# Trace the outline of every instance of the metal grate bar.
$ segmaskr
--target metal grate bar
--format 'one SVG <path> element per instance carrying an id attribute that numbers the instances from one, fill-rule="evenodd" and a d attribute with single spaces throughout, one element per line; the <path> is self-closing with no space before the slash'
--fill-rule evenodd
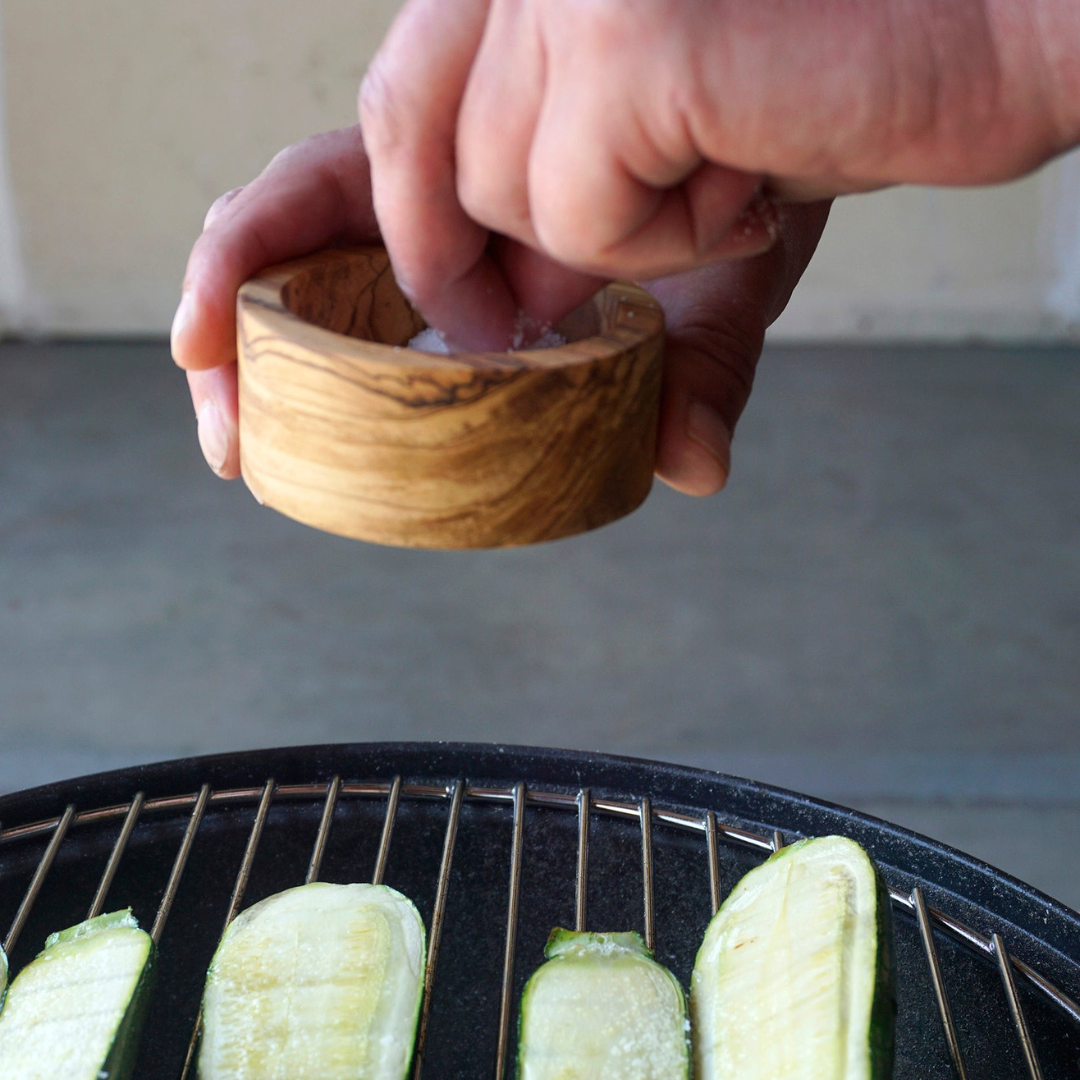
<path id="1" fill-rule="evenodd" d="M 1049 1000 L 1064 1011 L 1076 1022 L 1080 1024 L 1080 1005 L 1020 959 L 1010 956 L 1013 969 L 1025 977 Z M 992 956 L 992 940 L 974 930 L 933 906 L 926 906 L 930 919 L 945 931 L 965 944 Z M 894 905 L 914 912 L 915 904 L 911 896 L 890 888 L 889 893 Z"/>
<path id="2" fill-rule="evenodd" d="M 576 885 L 575 928 L 577 932 L 584 932 L 586 928 L 587 914 L 588 864 L 589 854 L 590 796 L 589 788 L 581 788 L 578 797 L 578 809 L 579 825 Z"/>
<path id="3" fill-rule="evenodd" d="M 786 846 L 783 834 L 780 830 L 774 830 L 772 834 L 771 843 L 771 848 L 774 853 L 779 851 Z"/>
<path id="4" fill-rule="evenodd" d="M 651 800 L 646 796 L 641 799 L 639 807 L 641 830 L 642 873 L 643 877 L 644 936 L 646 947 L 650 950 L 654 950 L 655 940 L 654 891 Z"/>
<path id="5" fill-rule="evenodd" d="M 245 892 L 270 806 L 275 787 L 275 781 L 271 778 L 266 781 L 262 789 L 262 794 L 234 886 L 222 933 L 226 930 L 238 912 Z M 194 1024 L 179 1080 L 186 1080 L 193 1064 L 202 1024 L 201 1012 Z"/>
<path id="6" fill-rule="evenodd" d="M 711 914 L 715 916 L 720 906 L 721 880 L 719 866 L 716 814 L 710 810 L 706 816 L 705 821 L 710 887 Z"/>
<path id="7" fill-rule="evenodd" d="M 140 791 L 136 794 L 131 803 L 103 874 L 99 886 L 88 911 L 87 920 L 94 918 L 102 912 L 104 903 L 145 801 L 144 793 Z"/>
<path id="8" fill-rule="evenodd" d="M 3 950 L 10 957 L 43 884 L 75 815 L 75 807 L 70 803 L 56 823 L 53 834 L 33 876 L 3 944 Z"/>
<path id="9" fill-rule="evenodd" d="M 328 786 L 319 827 L 305 880 L 307 884 L 317 881 L 321 867 L 332 819 L 341 787 L 340 776 L 335 775 Z"/>
<path id="10" fill-rule="evenodd" d="M 388 858 L 391 838 L 396 818 L 402 785 L 400 776 L 395 776 L 389 790 L 386 812 L 375 867 L 372 878 L 372 883 L 377 885 L 382 883 Z"/>
<path id="11" fill-rule="evenodd" d="M 421 1080 L 433 985 L 449 884 L 449 878 L 465 787 L 463 780 L 456 780 L 451 788 L 450 806 L 432 917 L 419 1028 L 414 1058 L 413 1080 Z"/>
<path id="12" fill-rule="evenodd" d="M 177 894 L 180 882 L 188 861 L 196 833 L 201 822 L 211 793 L 210 785 L 204 783 L 201 787 L 193 807 L 164 892 L 151 931 L 151 937 L 156 946 L 159 942 Z"/>
<path id="13" fill-rule="evenodd" d="M 991 940 L 1006 994 L 1011 1015 L 1020 1041 L 1031 1080 L 1042 1080 L 1042 1072 L 1014 981 L 1010 959 L 1003 940 L 998 933 L 994 933 Z"/>
<path id="14" fill-rule="evenodd" d="M 921 888 L 915 887 L 911 895 L 917 918 L 918 926 L 928 964 L 951 1059 L 959 1080 L 966 1080 L 966 1073 L 952 1013 L 943 979 L 939 960 L 933 938 L 933 930 Z"/>
<path id="15" fill-rule="evenodd" d="M 719 825 L 719 832 L 726 839 L 760 850 L 772 851 L 772 839 L 757 833 L 727 825 Z M 275 791 L 275 801 L 323 797 L 327 790 L 327 782 L 307 784 L 279 785 Z M 216 790 L 211 797 L 211 806 L 260 801 L 262 786 Z M 700 816 L 667 809 L 653 809 L 654 816 L 658 822 L 693 831 L 703 831 L 704 825 Z M 0 842 L 8 842 L 53 830 L 60 819 L 51 818 L 7 829 L 0 833 Z M 530 805 L 576 808 L 576 795 L 561 792 L 537 790 L 528 792 L 527 800 Z M 197 793 L 146 799 L 143 813 L 181 809 L 194 805 Z M 392 785 L 387 782 L 342 783 L 341 794 L 362 797 L 386 797 Z M 603 814 L 622 817 L 638 817 L 638 804 L 606 799 L 592 799 L 592 809 Z M 82 825 L 124 816 L 129 804 L 124 804 L 78 812 L 73 824 Z M 513 788 L 489 788 L 468 786 L 465 797 L 478 801 L 513 802 Z M 446 786 L 432 784 L 402 784 L 401 793 L 410 797 L 437 800 L 446 799 Z"/>
<path id="16" fill-rule="evenodd" d="M 508 908 L 498 1043 L 495 1071 L 495 1080 L 503 1080 L 509 1039 L 512 990 L 520 894 L 520 880 L 526 799 L 526 784 L 520 781 L 513 789 L 513 807 L 514 811 Z"/>

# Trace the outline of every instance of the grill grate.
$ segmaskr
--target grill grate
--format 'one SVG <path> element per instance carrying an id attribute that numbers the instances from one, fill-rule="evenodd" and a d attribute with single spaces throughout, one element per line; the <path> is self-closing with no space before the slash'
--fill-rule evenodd
<path id="1" fill-rule="evenodd" d="M 371 880 L 380 884 L 387 868 L 395 828 L 403 802 L 448 806 L 429 926 L 429 954 L 412 1080 L 420 1080 L 423 1071 L 454 857 L 465 803 L 503 807 L 513 813 L 496 1052 L 489 1075 L 504 1080 L 510 1052 L 527 808 L 577 813 L 574 915 L 577 930 L 587 929 L 591 824 L 594 816 L 617 819 L 640 831 L 643 936 L 651 949 L 656 941 L 654 825 L 701 838 L 707 851 L 708 897 L 714 914 L 723 895 L 720 849 L 723 843 L 767 855 L 785 845 L 780 830 L 769 835 L 724 822 L 713 809 L 696 813 L 654 805 L 647 795 L 634 802 L 597 796 L 585 786 L 575 793 L 518 783 L 503 787 L 476 786 L 461 778 L 448 783 L 405 783 L 399 775 L 389 781 L 345 782 L 336 774 L 328 782 L 278 785 L 272 777 L 263 784 L 212 791 L 207 783 L 194 793 L 147 799 L 140 790 L 128 802 L 81 811 L 69 804 L 60 816 L 0 830 L 0 843 L 6 846 L 49 836 L 3 944 L 10 957 L 65 842 L 74 828 L 122 822 L 86 917 L 102 912 L 137 824 L 148 816 L 188 811 L 187 822 L 156 912 L 150 936 L 159 944 L 207 810 L 257 805 L 221 927 L 227 926 L 241 909 L 272 805 L 323 802 L 305 881 L 317 881 L 338 808 L 347 800 L 385 800 L 382 827 Z M 908 891 L 889 886 L 894 908 L 914 916 L 952 1068 L 958 1078 L 966 1080 L 967 1071 L 937 944 L 942 935 L 963 944 L 997 969 L 1015 1034 L 1030 1080 L 1042 1080 L 1043 1075 L 1019 992 L 1020 984 L 1033 986 L 1054 1009 L 1080 1023 L 1080 1006 L 1048 979 L 1008 952 L 1000 930 L 986 935 L 927 903 L 920 884 Z M 191 1074 L 200 1023 L 194 1016 L 179 1080 Z M 300 882 L 278 881 L 280 889 Z"/>

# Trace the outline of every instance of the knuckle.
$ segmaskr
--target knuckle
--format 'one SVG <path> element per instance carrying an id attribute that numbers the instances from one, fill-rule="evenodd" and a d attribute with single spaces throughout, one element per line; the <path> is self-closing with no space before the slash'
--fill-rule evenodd
<path id="1" fill-rule="evenodd" d="M 400 142 L 404 126 L 403 119 L 404 105 L 384 61 L 376 57 L 362 80 L 358 94 L 358 114 L 365 144 L 370 152 L 391 148 Z"/>
<path id="2" fill-rule="evenodd" d="M 228 191 L 215 199 L 207 211 L 204 219 L 203 230 L 204 231 L 211 227 L 214 222 L 225 208 L 244 190 L 244 186 L 239 186 Z"/>
<path id="3" fill-rule="evenodd" d="M 557 262 L 580 267 L 602 267 L 605 261 L 603 246 L 598 243 L 594 231 L 574 216 L 541 201 L 534 201 L 532 217 L 536 237 L 543 251 Z"/>

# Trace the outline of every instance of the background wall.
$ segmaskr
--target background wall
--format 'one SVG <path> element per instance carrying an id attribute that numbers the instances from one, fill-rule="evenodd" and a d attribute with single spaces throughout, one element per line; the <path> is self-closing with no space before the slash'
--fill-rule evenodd
<path id="1" fill-rule="evenodd" d="M 0 325 L 10 330 L 83 334 L 157 334 L 169 326 L 187 251 L 216 195 L 253 177 L 277 150 L 305 134 L 353 122 L 356 86 L 396 7 L 396 0 L 327 0 L 308 6 L 276 0 L 110 0 L 0 0 L 3 126 L 0 130 Z M 1080 160 L 1075 155 L 1022 182 L 980 193 L 902 190 L 848 199 L 837 207 L 827 237 L 798 295 L 774 333 L 781 338 L 1018 339 L 1080 338 Z"/>

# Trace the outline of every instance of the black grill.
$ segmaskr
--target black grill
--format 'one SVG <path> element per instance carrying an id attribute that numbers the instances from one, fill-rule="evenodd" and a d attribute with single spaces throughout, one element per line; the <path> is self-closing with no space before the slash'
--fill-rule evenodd
<path id="1" fill-rule="evenodd" d="M 797 795 L 712 773 L 576 753 L 495 747 L 379 744 L 269 751 L 180 761 L 67 782 L 0 799 L 0 920 L 11 920 L 5 944 L 15 972 L 31 958 L 49 933 L 104 910 L 130 906 L 159 944 L 159 975 L 135 1075 L 173 1080 L 191 1074 L 202 978 L 223 928 L 238 911 L 263 897 L 306 880 L 385 881 L 414 900 L 429 930 L 429 967 L 414 1074 L 436 1080 L 511 1076 L 517 998 L 554 925 L 600 930 L 637 929 L 685 987 L 708 919 L 738 878 L 779 846 L 802 836 L 842 832 L 863 844 L 879 864 L 893 895 L 898 967 L 897 1080 L 960 1077 L 1076 1077 L 1080 1071 L 1080 917 L 1019 882 L 954 851 L 890 825 Z"/>

